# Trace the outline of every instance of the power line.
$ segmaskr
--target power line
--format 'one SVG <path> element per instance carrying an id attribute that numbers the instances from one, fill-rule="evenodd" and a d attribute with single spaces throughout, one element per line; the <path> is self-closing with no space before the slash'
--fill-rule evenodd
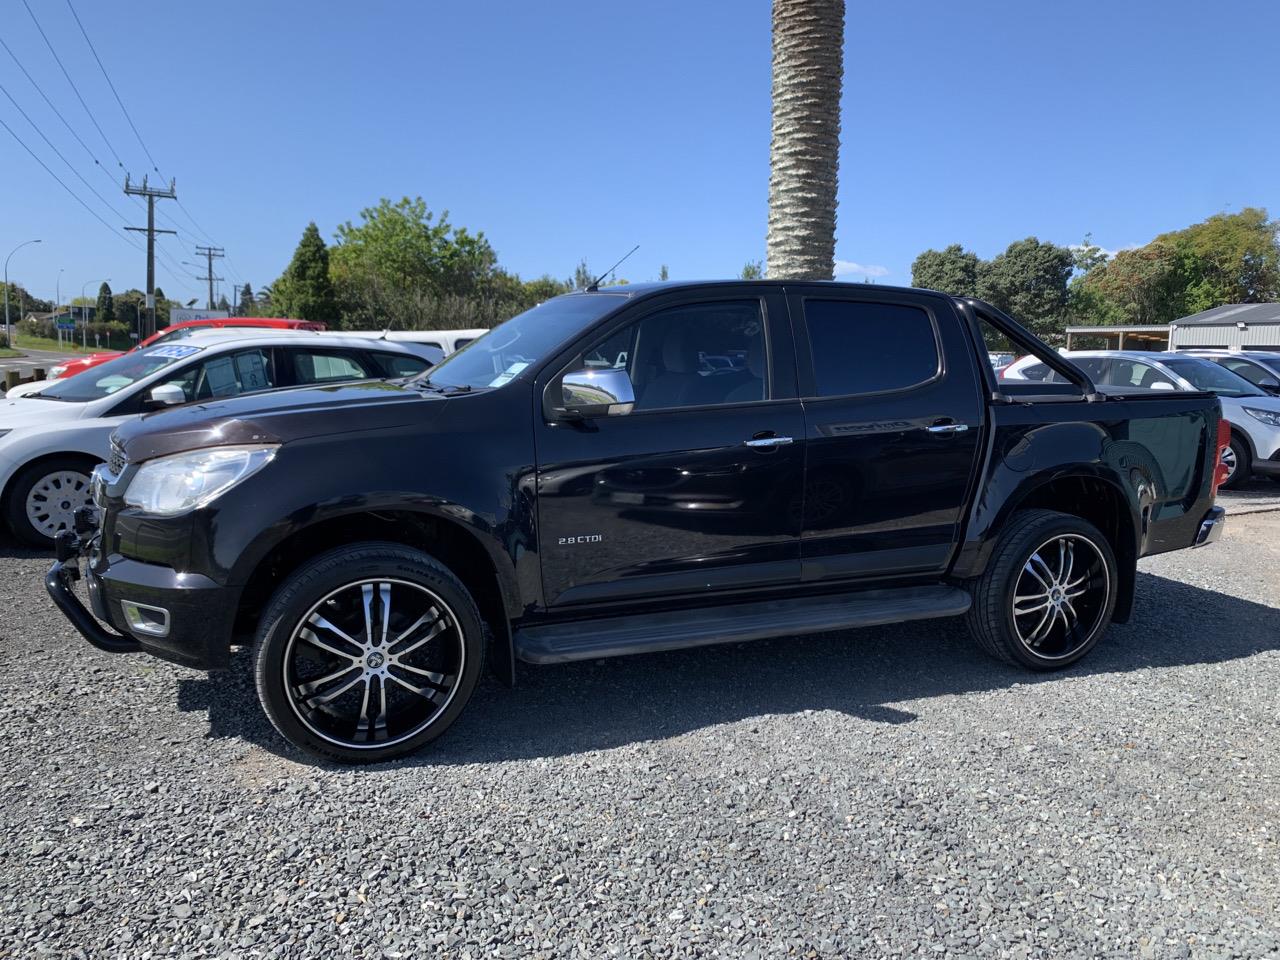
<path id="1" fill-rule="evenodd" d="M 96 212 L 55 173 L 39 157 L 1 118 L 0 124 L 45 170 L 55 181 L 95 218 L 115 236 L 127 243 L 136 250 L 143 249 L 121 234 Z"/>
<path id="2" fill-rule="evenodd" d="M 160 175 L 158 167 L 125 106 L 105 68 L 91 40 L 71 3 L 71 0 L 67 0 L 67 4 L 111 91 L 127 120 L 134 134 L 148 159 L 152 164 L 153 171 Z"/>
<path id="3" fill-rule="evenodd" d="M 27 0 L 22 0 L 23 4 L 54 59 L 87 114 L 121 169 L 125 169 L 123 163 L 88 106 L 48 38 L 30 6 Z"/>
<path id="4" fill-rule="evenodd" d="M 4 86 L 0 84 L 0 89 L 18 111 L 47 145 L 67 167 L 108 209 L 123 221 L 127 222 L 126 218 L 90 184 L 86 178 L 75 168 L 40 129 Z"/>
<path id="5" fill-rule="evenodd" d="M 157 233 L 174 233 L 174 231 L 155 228 L 155 200 L 160 199 L 176 199 L 175 183 L 171 180 L 167 188 L 150 188 L 145 174 L 141 186 L 133 186 L 126 174 L 123 190 L 126 194 L 144 197 L 147 202 L 147 227 L 125 227 L 129 231 L 145 232 L 147 236 L 146 252 L 147 258 L 147 285 L 146 289 L 148 320 L 150 332 L 154 333 L 156 329 L 155 278 L 155 257 L 156 247 L 155 240 Z"/>
<path id="6" fill-rule="evenodd" d="M 119 186 L 112 175 L 102 165 L 96 156 L 65 118 L 25 67 L 0 36 L 0 44 L 12 59 L 53 112 L 90 157 L 95 165 L 105 173 L 112 181 L 114 185 Z"/>

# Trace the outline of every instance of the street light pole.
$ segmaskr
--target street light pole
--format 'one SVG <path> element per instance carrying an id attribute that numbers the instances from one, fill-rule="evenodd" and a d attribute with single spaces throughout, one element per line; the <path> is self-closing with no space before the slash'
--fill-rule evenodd
<path id="1" fill-rule="evenodd" d="M 87 308 L 84 302 L 86 299 L 85 291 L 88 284 L 95 281 L 86 281 L 82 286 L 81 306 L 82 344 L 87 350 Z M 110 283 L 111 278 L 106 278 L 101 283 Z"/>
<path id="2" fill-rule="evenodd" d="M 65 268 L 60 268 L 58 274 L 56 284 L 56 300 L 54 314 L 55 328 L 59 318 L 61 305 L 60 300 L 60 277 Z M 62 343 L 62 333 L 60 328 L 58 328 L 58 343 L 60 348 Z"/>
<path id="3" fill-rule="evenodd" d="M 5 332 L 7 345 L 13 349 L 13 341 L 9 313 L 9 288 L 8 271 L 9 259 L 22 247 L 29 244 L 43 242 L 39 239 L 33 239 L 20 244 L 12 250 L 6 258 L 4 269 L 4 302 Z"/>

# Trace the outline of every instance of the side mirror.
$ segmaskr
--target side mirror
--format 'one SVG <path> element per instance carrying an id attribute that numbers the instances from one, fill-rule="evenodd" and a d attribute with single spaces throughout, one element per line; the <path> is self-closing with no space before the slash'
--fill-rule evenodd
<path id="1" fill-rule="evenodd" d="M 606 416 L 617 416 L 629 414 L 633 409 L 635 401 L 633 385 L 626 370 L 611 368 L 599 368 L 574 371 L 564 375 L 562 382 L 562 395 L 561 412 L 568 419 L 587 419 Z"/>
<path id="2" fill-rule="evenodd" d="M 186 394 L 181 387 L 176 384 L 162 384 L 153 388 L 147 396 L 147 406 L 156 409 L 183 404 L 187 402 Z"/>
<path id="3" fill-rule="evenodd" d="M 1150 389 L 1154 390 L 1169 391 L 1177 390 L 1176 389 L 1175 385 L 1166 381 L 1156 381 L 1150 385 Z"/>
<path id="4" fill-rule="evenodd" d="M 1257 386 L 1264 391 L 1273 395 L 1280 395 L 1280 380 L 1270 377 L 1264 377 L 1258 381 Z"/>

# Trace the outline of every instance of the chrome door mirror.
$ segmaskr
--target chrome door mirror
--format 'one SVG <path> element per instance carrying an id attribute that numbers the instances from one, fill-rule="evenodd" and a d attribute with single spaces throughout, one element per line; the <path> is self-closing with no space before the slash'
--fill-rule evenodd
<path id="1" fill-rule="evenodd" d="M 181 386 L 172 383 L 168 384 L 161 384 L 153 388 L 148 395 L 148 407 L 159 408 L 187 403 L 187 397 Z"/>
<path id="2" fill-rule="evenodd" d="M 1263 377 L 1257 382 L 1257 386 L 1268 394 L 1275 395 L 1280 395 L 1280 381 L 1272 377 Z"/>
<path id="3" fill-rule="evenodd" d="M 568 419 L 582 419 L 630 414 L 635 402 L 633 385 L 626 369 L 604 368 L 589 368 L 566 373 L 562 379 L 562 412 Z"/>
<path id="4" fill-rule="evenodd" d="M 1170 391 L 1176 390 L 1175 385 L 1167 381 L 1156 381 L 1150 385 L 1149 389 L 1153 390 Z"/>

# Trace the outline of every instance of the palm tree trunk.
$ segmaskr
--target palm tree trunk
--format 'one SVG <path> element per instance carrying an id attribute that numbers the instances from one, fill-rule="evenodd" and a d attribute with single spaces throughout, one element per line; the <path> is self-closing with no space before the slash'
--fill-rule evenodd
<path id="1" fill-rule="evenodd" d="M 840 126 L 840 100 L 843 70 L 844 0 L 774 0 L 772 18 L 772 129 L 767 254 L 767 276 L 776 279 L 833 279 L 837 181 Z"/>

